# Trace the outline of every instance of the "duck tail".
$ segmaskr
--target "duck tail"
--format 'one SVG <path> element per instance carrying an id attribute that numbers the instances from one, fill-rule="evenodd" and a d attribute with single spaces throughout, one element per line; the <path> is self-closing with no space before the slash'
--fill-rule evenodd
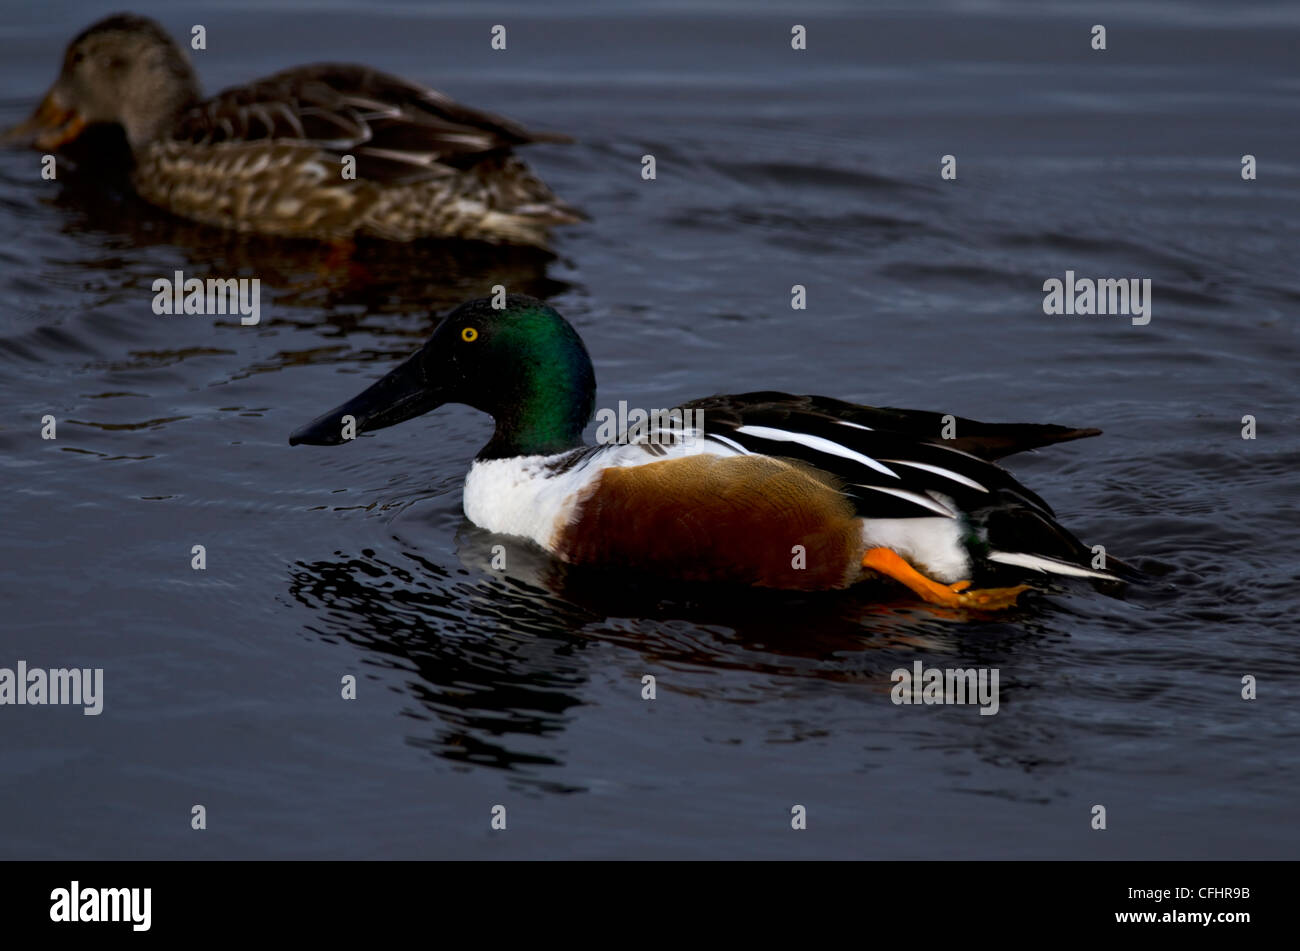
<path id="1" fill-rule="evenodd" d="M 957 429 L 959 438 L 950 442 L 954 447 L 988 460 L 996 460 L 1007 456 L 1053 444 L 1101 435 L 1102 430 L 1094 428 L 1074 428 L 1050 424 L 988 423 L 966 420 L 960 420 Z"/>
<path id="2" fill-rule="evenodd" d="M 1103 550 L 1099 551 L 1083 543 L 1046 512 L 1029 506 L 1003 505 L 982 514 L 982 523 L 986 549 L 984 556 L 989 563 L 1056 575 L 1087 578 L 1105 581 L 1137 581 L 1145 577 L 1143 572 Z"/>

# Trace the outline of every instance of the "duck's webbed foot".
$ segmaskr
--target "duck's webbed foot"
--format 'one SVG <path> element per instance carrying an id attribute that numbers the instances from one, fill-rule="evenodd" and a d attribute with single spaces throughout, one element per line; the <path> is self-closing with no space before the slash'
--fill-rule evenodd
<path id="1" fill-rule="evenodd" d="M 944 584 L 925 577 L 892 549 L 884 548 L 873 548 L 866 551 L 862 559 L 862 566 L 900 582 L 929 603 L 950 607 L 983 610 L 997 610 L 1014 606 L 1018 595 L 1031 587 L 1027 585 L 1003 588 L 970 589 L 971 582 L 967 580 Z"/>

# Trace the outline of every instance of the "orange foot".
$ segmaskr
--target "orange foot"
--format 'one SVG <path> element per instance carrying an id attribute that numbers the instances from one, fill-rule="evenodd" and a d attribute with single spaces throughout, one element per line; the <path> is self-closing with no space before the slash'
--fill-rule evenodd
<path id="1" fill-rule="evenodd" d="M 862 566 L 891 578 L 903 584 L 927 602 L 943 606 L 984 610 L 996 610 L 1014 606 L 1018 595 L 1031 587 L 1025 584 L 1013 587 L 969 590 L 971 581 L 961 581 L 948 585 L 931 580 L 920 573 L 895 552 L 887 548 L 874 548 L 866 551 L 862 560 Z"/>

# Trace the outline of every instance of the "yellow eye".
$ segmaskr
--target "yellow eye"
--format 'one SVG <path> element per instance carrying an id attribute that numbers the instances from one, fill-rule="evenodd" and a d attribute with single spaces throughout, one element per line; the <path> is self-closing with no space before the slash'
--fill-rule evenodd
<path id="1" fill-rule="evenodd" d="M 461 337 L 466 342 L 474 342 L 478 337 L 478 331 L 472 327 L 466 327 L 462 330 Z"/>

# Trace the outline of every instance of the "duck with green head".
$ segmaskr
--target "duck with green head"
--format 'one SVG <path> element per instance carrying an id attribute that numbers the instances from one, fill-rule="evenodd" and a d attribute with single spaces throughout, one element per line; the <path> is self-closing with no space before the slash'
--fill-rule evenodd
<path id="1" fill-rule="evenodd" d="M 530 131 L 510 120 L 460 105 L 441 93 L 364 66 L 328 63 L 294 68 L 203 98 L 190 59 L 158 23 L 144 17 L 120 13 L 93 24 L 73 39 L 65 51 L 59 75 L 32 116 L 5 134 L 6 141 L 52 151 L 77 139 L 90 125 L 120 125 L 134 157 L 133 184 L 142 198 L 182 217 L 243 232 L 342 241 L 363 235 L 403 242 L 424 237 L 451 237 L 547 247 L 551 226 L 579 221 L 581 214 L 561 201 L 511 152 L 521 144 L 571 141 L 565 136 Z"/>
<path id="2" fill-rule="evenodd" d="M 994 461 L 1011 453 L 1099 433 L 1051 425 L 983 423 L 956 417 L 956 437 L 945 440 L 943 414 L 863 406 L 824 397 L 765 392 L 709 397 L 681 405 L 703 424 L 688 432 L 650 432 L 638 441 L 587 446 L 582 435 L 595 407 L 595 377 L 588 353 L 575 329 L 552 307 L 530 297 L 510 296 L 499 309 L 485 298 L 462 305 L 447 316 L 419 351 L 368 389 L 293 433 L 290 444 L 336 445 L 453 403 L 464 403 L 494 417 L 495 433 L 473 462 L 464 484 L 464 513 L 488 531 L 530 539 L 564 562 L 632 569 L 690 581 L 717 581 L 796 590 L 836 589 L 883 575 L 934 604 L 987 610 L 1010 606 L 1027 585 L 972 588 L 972 579 L 1036 573 L 1114 580 L 1115 575 L 1089 567 L 1090 551 L 1056 521 L 1051 508 Z"/>

